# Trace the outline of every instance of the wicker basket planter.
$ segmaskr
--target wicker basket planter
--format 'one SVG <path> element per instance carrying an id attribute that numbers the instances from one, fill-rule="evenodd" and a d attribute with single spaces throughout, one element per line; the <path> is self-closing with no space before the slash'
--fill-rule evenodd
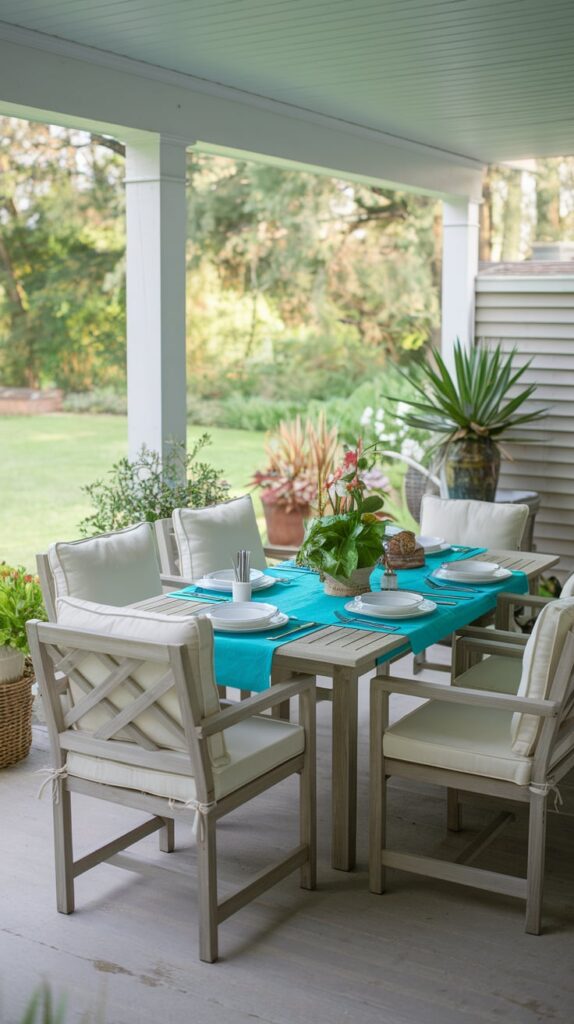
<path id="1" fill-rule="evenodd" d="M 7 682 L 0 682 L 0 769 L 16 763 L 28 755 L 32 741 L 32 732 L 31 721 L 33 700 L 32 689 L 33 679 L 27 675 L 15 681 Z"/>
<path id="2" fill-rule="evenodd" d="M 371 566 L 354 570 L 350 578 L 344 583 L 325 573 L 324 582 L 324 589 L 326 595 L 339 597 L 346 596 L 356 596 L 370 591 L 370 577 L 375 567 Z"/>

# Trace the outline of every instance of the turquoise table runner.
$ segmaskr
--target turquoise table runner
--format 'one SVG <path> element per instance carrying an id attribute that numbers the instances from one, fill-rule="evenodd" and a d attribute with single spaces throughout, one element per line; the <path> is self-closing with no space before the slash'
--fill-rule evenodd
<path id="1" fill-rule="evenodd" d="M 496 584 L 473 586 L 472 593 L 465 591 L 471 599 L 461 601 L 454 606 L 441 605 L 429 615 L 398 620 L 387 620 L 387 624 L 400 627 L 397 632 L 408 638 L 410 649 L 416 654 L 493 609 L 496 604 L 496 596 L 501 590 L 519 593 L 528 592 L 528 580 L 523 572 L 514 572 L 512 576 Z M 276 648 L 313 630 L 303 631 L 283 640 L 281 634 L 294 628 L 296 623 L 291 621 L 270 641 L 264 638 L 272 632 L 241 634 L 215 633 L 215 670 L 218 684 L 253 691 L 260 691 L 268 688 L 273 656 Z M 326 596 L 318 575 L 314 573 L 287 572 L 290 563 L 284 563 L 284 569 L 280 566 L 267 569 L 265 574 L 288 578 L 292 581 L 287 586 L 281 583 L 253 595 L 253 601 L 274 604 L 283 612 L 304 622 L 311 620 L 322 625 L 335 625 L 346 628 L 335 616 L 335 611 L 343 611 L 350 598 L 337 598 Z M 459 551 L 427 556 L 426 565 L 418 569 L 400 570 L 398 574 L 399 589 L 422 592 L 432 601 L 433 593 L 424 578 L 443 562 L 473 556 L 479 552 L 475 549 L 472 554 L 462 555 Z M 202 594 L 208 595 L 208 591 L 188 587 L 169 595 L 184 600 L 196 599 Z M 371 591 L 380 590 L 382 570 L 376 569 L 371 576 Z M 381 620 L 381 632 L 385 627 L 385 620 Z M 370 622 L 364 628 L 371 628 Z"/>

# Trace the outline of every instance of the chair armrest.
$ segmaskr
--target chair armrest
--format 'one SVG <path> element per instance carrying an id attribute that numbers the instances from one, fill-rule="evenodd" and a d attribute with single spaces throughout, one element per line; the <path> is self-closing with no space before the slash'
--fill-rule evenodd
<path id="1" fill-rule="evenodd" d="M 193 581 L 177 575 L 161 574 L 160 577 L 162 585 L 166 590 L 170 590 L 181 589 L 185 587 L 193 585 Z"/>
<path id="2" fill-rule="evenodd" d="M 511 611 L 514 607 L 521 607 L 525 606 L 532 609 L 541 608 L 545 606 L 551 598 L 536 595 L 502 592 L 497 595 L 497 603 L 495 613 L 495 624 L 497 628 L 507 629 L 509 627 Z"/>
<path id="3" fill-rule="evenodd" d="M 237 723 L 260 713 L 267 709 L 308 691 L 313 693 L 315 686 L 315 678 L 311 676 L 302 676 L 293 681 L 274 685 L 264 692 L 225 709 L 202 720 L 196 728 L 197 738 L 204 738 L 219 732 Z"/>
<path id="4" fill-rule="evenodd" d="M 480 627 L 469 626 L 460 629 L 455 632 L 455 641 L 463 640 L 465 641 L 478 640 L 489 640 L 494 643 L 513 644 L 521 648 L 527 644 L 528 640 L 527 635 L 509 630 L 496 629 L 487 629 Z"/>
<path id="5" fill-rule="evenodd" d="M 300 547 L 296 546 L 273 545 L 264 545 L 264 552 L 267 557 L 283 560 L 293 558 L 297 553 Z"/>
<path id="6" fill-rule="evenodd" d="M 445 686 L 441 684 L 412 681 L 389 676 L 376 678 L 372 682 L 373 688 L 387 693 L 399 693 L 405 695 L 462 704 L 486 707 L 515 712 L 525 712 L 541 717 L 557 717 L 560 709 L 559 701 L 538 700 L 490 691 L 475 690 L 470 688 Z"/>

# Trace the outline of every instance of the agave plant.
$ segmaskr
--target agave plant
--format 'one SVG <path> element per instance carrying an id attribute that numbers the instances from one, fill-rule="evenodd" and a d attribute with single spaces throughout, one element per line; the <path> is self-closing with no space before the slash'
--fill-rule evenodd
<path id="1" fill-rule="evenodd" d="M 513 364 L 517 349 L 505 355 L 500 346 L 490 349 L 474 347 L 466 351 L 457 339 L 454 349 L 455 377 L 451 375 L 438 349 L 432 350 L 436 370 L 429 364 L 421 365 L 422 381 L 411 380 L 421 400 L 408 400 L 411 410 L 395 415 L 409 426 L 428 430 L 440 436 L 433 448 L 439 448 L 446 452 L 451 442 L 471 437 L 489 439 L 496 444 L 501 435 L 509 435 L 514 429 L 527 423 L 539 420 L 547 415 L 547 409 L 518 412 L 524 403 L 533 395 L 537 385 L 530 384 L 510 398 L 509 393 L 530 366 L 531 359 L 517 369 Z M 508 436 L 507 440 L 524 441 L 524 437 Z"/>

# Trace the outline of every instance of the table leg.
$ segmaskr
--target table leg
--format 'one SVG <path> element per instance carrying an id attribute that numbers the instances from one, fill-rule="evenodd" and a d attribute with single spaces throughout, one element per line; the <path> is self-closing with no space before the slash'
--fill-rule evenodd
<path id="1" fill-rule="evenodd" d="M 332 866 L 336 869 L 348 871 L 354 867 L 356 854 L 357 776 L 357 729 L 358 677 L 356 673 L 346 668 L 335 668 L 333 677 L 332 744 Z"/>
<path id="2" fill-rule="evenodd" d="M 285 721 L 290 721 L 290 702 L 286 701 L 276 705 L 271 710 L 271 716 Z M 271 685 L 289 681 L 293 674 L 290 670 L 285 668 L 281 669 L 272 666 L 271 679 Z"/>

